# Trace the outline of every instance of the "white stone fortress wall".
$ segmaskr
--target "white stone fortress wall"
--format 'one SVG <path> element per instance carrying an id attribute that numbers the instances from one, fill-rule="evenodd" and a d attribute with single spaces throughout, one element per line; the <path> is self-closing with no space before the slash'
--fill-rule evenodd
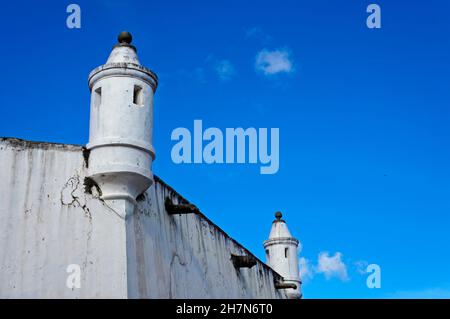
<path id="1" fill-rule="evenodd" d="M 281 280 L 280 276 L 258 259 L 252 268 L 236 268 L 231 261 L 231 254 L 255 256 L 231 238 L 202 214 L 169 215 L 164 206 L 165 197 L 169 196 L 175 204 L 185 202 L 183 198 L 158 178 L 144 194 L 138 197 L 136 208 L 127 218 L 111 209 L 99 196 L 97 189 L 90 179 L 86 179 L 89 152 L 79 146 L 30 142 L 14 139 L 0 139 L 0 298 L 286 298 L 285 290 L 275 289 L 274 280 Z M 68 276 L 67 267 L 72 264 L 79 265 L 81 270 L 81 288 L 67 288 L 66 281 Z"/>

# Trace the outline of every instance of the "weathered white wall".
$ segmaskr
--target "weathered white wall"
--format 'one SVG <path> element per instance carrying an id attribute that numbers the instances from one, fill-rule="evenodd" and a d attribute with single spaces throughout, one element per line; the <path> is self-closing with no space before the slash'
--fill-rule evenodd
<path id="1" fill-rule="evenodd" d="M 274 288 L 274 276 L 279 276 L 260 261 L 253 268 L 236 270 L 230 260 L 230 253 L 247 254 L 245 249 L 229 237 L 203 215 L 168 215 L 164 208 L 164 196 L 170 196 L 176 202 L 183 200 L 177 193 L 157 178 L 139 202 L 134 214 L 125 221 L 112 211 L 98 196 L 85 193 L 83 184 L 86 174 L 86 166 L 81 147 L 66 145 L 28 142 L 12 139 L 0 139 L 0 298 L 30 297 L 55 298 L 285 298 L 285 292 Z M 82 272 L 81 288 L 72 290 L 66 287 L 66 269 L 69 264 L 80 264 Z"/>
<path id="2" fill-rule="evenodd" d="M 125 231 L 121 220 L 109 212 L 102 202 L 84 193 L 85 166 L 81 147 L 41 143 L 30 143 L 14 140 L 2 140 L 0 144 L 0 297 L 40 297 L 45 298 L 60 297 L 64 298 L 89 297 L 125 297 L 124 292 L 126 290 Z M 80 264 L 82 271 L 82 289 L 69 290 L 66 285 L 66 269 L 69 264 Z"/>
<path id="3" fill-rule="evenodd" d="M 187 215 L 168 215 L 163 208 L 165 196 L 170 196 L 174 202 L 181 200 L 179 196 L 161 181 L 156 178 L 156 184 L 147 191 L 144 201 L 138 203 L 138 213 L 133 214 L 128 221 L 129 225 L 127 233 L 129 251 L 139 252 L 136 256 L 128 255 L 128 271 L 131 290 L 138 294 L 129 294 L 133 297 L 166 298 L 281 298 L 281 294 L 274 289 L 273 276 L 273 271 L 263 263 L 259 262 L 251 269 L 244 268 L 237 270 L 233 265 L 230 259 L 230 254 L 245 255 L 250 253 L 202 215 L 191 214 Z"/>

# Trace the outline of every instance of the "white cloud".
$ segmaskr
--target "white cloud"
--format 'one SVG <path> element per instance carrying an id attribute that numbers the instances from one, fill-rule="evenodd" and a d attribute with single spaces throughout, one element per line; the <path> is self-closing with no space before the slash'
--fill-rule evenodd
<path id="1" fill-rule="evenodd" d="M 339 252 L 336 252 L 334 256 L 330 256 L 328 252 L 321 252 L 318 256 L 317 265 L 313 265 L 311 261 L 303 257 L 299 258 L 299 269 L 300 277 L 304 282 L 312 279 L 316 274 L 320 273 L 324 274 L 325 278 L 329 279 L 333 277 L 336 277 L 343 281 L 349 280 L 347 272 L 347 268 L 345 264 L 342 259 L 343 255 Z"/>
<path id="2" fill-rule="evenodd" d="M 329 279 L 333 277 L 337 277 L 343 281 L 348 280 L 347 268 L 342 259 L 342 255 L 340 252 L 336 252 L 334 256 L 330 256 L 328 252 L 321 252 L 318 257 L 317 273 L 324 273 L 325 278 Z"/>
<path id="3" fill-rule="evenodd" d="M 302 257 L 300 258 L 299 259 L 299 269 L 300 277 L 303 282 L 307 281 L 313 278 L 314 274 L 314 269 L 309 260 L 303 257 Z"/>
<path id="4" fill-rule="evenodd" d="M 287 49 L 279 49 L 271 51 L 264 49 L 256 55 L 255 69 L 259 72 L 261 72 L 266 75 L 273 75 L 279 73 L 290 73 L 294 71 L 293 63 L 291 58 L 290 53 Z"/>
<path id="5" fill-rule="evenodd" d="M 222 61 L 217 61 L 215 65 L 215 70 L 217 74 L 221 80 L 226 81 L 230 80 L 236 73 L 234 66 L 232 65 L 230 61 L 226 60 L 220 60 Z"/>

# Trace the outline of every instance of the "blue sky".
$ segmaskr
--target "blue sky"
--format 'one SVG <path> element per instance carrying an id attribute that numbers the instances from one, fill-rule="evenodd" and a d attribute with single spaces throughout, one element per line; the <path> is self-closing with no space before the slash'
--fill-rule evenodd
<path id="1" fill-rule="evenodd" d="M 86 77 L 93 68 L 105 62 L 118 32 L 125 29 L 132 32 L 141 62 L 159 75 L 160 83 L 155 98 L 154 144 L 157 154 L 153 171 L 195 204 L 225 231 L 263 259 L 262 242 L 268 235 L 274 212 L 281 209 L 292 232 L 303 244 L 301 256 L 307 260 L 312 275 L 303 286 L 305 298 L 450 297 L 450 168 L 450 58 L 448 1 L 324 1 L 164 1 L 80 0 L 82 29 L 67 29 L 66 24 L 68 1 L 4 2 L 0 22 L 3 33 L 1 92 L 0 135 L 33 140 L 80 144 L 87 144 L 89 125 L 89 92 Z M 202 119 L 204 127 L 280 128 L 280 170 L 274 175 L 259 175 L 259 165 L 175 165 L 171 159 L 171 131 L 178 127 L 192 128 L 194 119 Z M 367 262 L 381 265 L 382 288 L 368 289 L 356 266 Z M 366 6 L 374 2 L 381 6 L 382 29 L 366 28 Z M 329 273 L 320 272 L 318 254 L 336 265 Z M 256 63 L 261 53 L 270 67 L 265 69 Z"/>

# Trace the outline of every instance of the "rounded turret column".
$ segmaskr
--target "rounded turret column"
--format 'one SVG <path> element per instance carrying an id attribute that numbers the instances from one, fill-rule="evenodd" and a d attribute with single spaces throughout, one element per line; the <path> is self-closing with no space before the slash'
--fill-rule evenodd
<path id="1" fill-rule="evenodd" d="M 118 43 L 114 46 L 106 63 L 92 71 L 89 75 L 89 86 L 91 93 L 90 131 L 87 147 L 90 151 L 88 174 L 98 185 L 103 199 L 115 201 L 125 199 L 134 203 L 137 196 L 146 190 L 153 183 L 153 176 L 151 168 L 155 155 L 152 143 L 153 117 L 153 98 L 157 85 L 157 76 L 150 70 L 140 65 L 135 48 L 131 43 L 133 38 L 129 32 L 122 32 L 118 37 Z"/>
<path id="2" fill-rule="evenodd" d="M 287 288 L 286 291 L 287 296 L 291 299 L 297 299 L 301 298 L 301 280 L 299 274 L 298 258 L 299 246 L 299 241 L 291 235 L 285 222 L 282 218 L 282 214 L 278 211 L 275 215 L 276 218 L 273 222 L 269 237 L 270 238 L 263 243 L 266 253 L 266 263 L 284 278 L 284 283 L 292 283 L 296 285 L 297 289 Z"/>

